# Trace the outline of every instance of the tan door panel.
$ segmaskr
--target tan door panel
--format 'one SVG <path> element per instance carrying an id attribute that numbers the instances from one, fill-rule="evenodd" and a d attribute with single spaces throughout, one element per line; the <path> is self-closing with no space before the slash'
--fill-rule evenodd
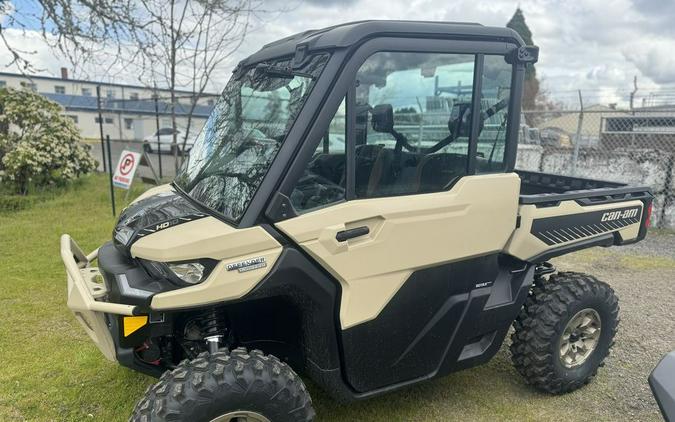
<path id="1" fill-rule="evenodd" d="M 309 213 L 278 223 L 278 227 L 300 245 L 341 283 L 342 291 L 340 318 L 343 329 L 374 319 L 403 284 L 415 270 L 480 255 L 502 251 L 515 226 L 520 178 L 514 173 L 463 177 L 448 192 L 349 201 Z M 340 242 L 335 239 L 338 232 L 363 226 L 369 227 L 369 234 Z"/>

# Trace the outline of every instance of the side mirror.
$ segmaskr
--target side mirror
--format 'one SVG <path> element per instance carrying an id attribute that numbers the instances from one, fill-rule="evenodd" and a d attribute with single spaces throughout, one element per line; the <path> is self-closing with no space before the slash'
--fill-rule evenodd
<path id="1" fill-rule="evenodd" d="M 649 376 L 648 380 L 654 396 L 665 420 L 670 421 L 674 420 L 675 416 L 675 350 L 664 357 Z"/>
<path id="2" fill-rule="evenodd" d="M 469 137 L 471 130 L 471 125 L 472 115 L 471 110 L 472 106 L 471 102 L 458 102 L 453 105 L 448 123 L 448 128 L 454 139 L 461 137 Z M 479 132 L 479 134 L 482 129 L 483 122 L 481 118 Z"/>
<path id="3" fill-rule="evenodd" d="M 391 104 L 380 104 L 375 106 L 371 109 L 372 119 L 371 123 L 374 131 L 384 133 L 391 133 L 394 129 L 394 120 L 393 109 Z"/>

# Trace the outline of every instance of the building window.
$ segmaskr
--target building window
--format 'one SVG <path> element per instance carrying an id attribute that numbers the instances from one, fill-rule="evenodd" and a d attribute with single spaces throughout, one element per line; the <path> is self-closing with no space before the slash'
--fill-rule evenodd
<path id="1" fill-rule="evenodd" d="M 133 129 L 133 119 L 129 118 L 125 118 L 124 121 L 125 127 L 128 131 L 129 130 Z"/>
<path id="2" fill-rule="evenodd" d="M 172 127 L 172 124 L 170 119 L 162 119 L 161 123 L 161 127 Z"/>
<path id="3" fill-rule="evenodd" d="M 214 104 L 214 100 L 212 99 L 208 99 L 207 102 L 208 106 L 213 106 Z"/>
<path id="4" fill-rule="evenodd" d="M 138 100 L 139 98 L 139 94 L 137 93 L 130 93 L 129 99 L 130 98 L 132 100 Z"/>
<path id="5" fill-rule="evenodd" d="M 6 81 L 2 80 L 0 80 L 0 88 L 6 87 L 7 83 L 6 85 Z"/>
<path id="6" fill-rule="evenodd" d="M 21 86 L 34 92 L 37 92 L 37 85 L 34 83 L 25 82 L 21 82 Z"/>
<path id="7" fill-rule="evenodd" d="M 113 122 L 113 118 L 107 117 L 104 119 L 105 124 L 112 124 Z M 100 119 L 97 117 L 95 117 L 95 123 L 98 124 L 100 123 Z"/>
<path id="8" fill-rule="evenodd" d="M 106 91 L 106 97 L 109 99 L 114 99 L 115 97 L 115 91 L 110 89 Z"/>
<path id="9" fill-rule="evenodd" d="M 65 87 L 63 86 L 55 86 L 54 89 L 56 94 L 65 94 Z"/>
<path id="10" fill-rule="evenodd" d="M 75 124 L 79 123 L 79 120 L 77 115 L 67 115 L 66 117 L 70 118 Z"/>
<path id="11" fill-rule="evenodd" d="M 82 95 L 85 96 L 92 96 L 92 93 L 91 88 L 82 88 Z"/>

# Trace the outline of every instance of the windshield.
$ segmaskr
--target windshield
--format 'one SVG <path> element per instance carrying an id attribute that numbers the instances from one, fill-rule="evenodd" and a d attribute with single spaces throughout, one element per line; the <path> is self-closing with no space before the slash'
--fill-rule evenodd
<path id="1" fill-rule="evenodd" d="M 174 181 L 176 185 L 195 200 L 233 221 L 240 219 L 271 164 L 328 58 L 327 54 L 314 56 L 298 69 L 290 70 L 290 60 L 272 62 L 256 66 L 231 79 L 222 94 L 209 118 L 197 138 L 188 158 L 184 162 Z"/>

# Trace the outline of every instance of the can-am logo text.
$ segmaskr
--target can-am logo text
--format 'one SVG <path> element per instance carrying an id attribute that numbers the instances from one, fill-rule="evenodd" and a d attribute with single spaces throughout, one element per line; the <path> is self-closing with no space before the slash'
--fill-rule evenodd
<path id="1" fill-rule="evenodd" d="M 639 208 L 634 208 L 632 209 L 623 210 L 608 212 L 604 213 L 601 218 L 601 222 L 612 221 L 622 219 L 632 218 L 637 216 Z"/>

